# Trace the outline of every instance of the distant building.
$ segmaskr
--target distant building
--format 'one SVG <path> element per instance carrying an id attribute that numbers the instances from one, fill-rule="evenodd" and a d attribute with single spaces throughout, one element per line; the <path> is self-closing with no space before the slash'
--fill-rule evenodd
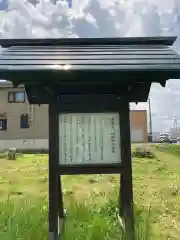
<path id="1" fill-rule="evenodd" d="M 179 138 L 180 136 L 180 128 L 178 127 L 176 128 L 171 128 L 170 133 L 173 139 L 174 138 Z"/>
<path id="2" fill-rule="evenodd" d="M 48 148 L 48 105 L 29 105 L 26 95 L 25 90 L 23 86 L 17 88 L 13 88 L 12 84 L 8 82 L 0 83 L 0 149 L 6 149 L 11 147 L 20 148 Z M 147 142 L 148 138 L 147 127 L 147 114 L 146 110 L 135 110 L 131 112 L 131 138 L 133 142 Z"/>
<path id="3" fill-rule="evenodd" d="M 130 114 L 131 120 L 131 141 L 134 142 L 147 142 L 148 140 L 148 132 L 147 115 L 147 111 L 145 110 L 131 110 Z"/>

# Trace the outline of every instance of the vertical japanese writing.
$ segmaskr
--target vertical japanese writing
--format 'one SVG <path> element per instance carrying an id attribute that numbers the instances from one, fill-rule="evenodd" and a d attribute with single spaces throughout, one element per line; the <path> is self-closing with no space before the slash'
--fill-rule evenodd
<path id="1" fill-rule="evenodd" d="M 64 144 L 63 143 L 64 147 L 63 145 L 64 157 L 64 162 L 66 165 L 67 159 L 67 116 L 64 116 L 63 123 L 64 121 L 64 138 L 63 142 Z"/>
<path id="2" fill-rule="evenodd" d="M 65 114 L 61 115 L 60 119 L 59 126 L 60 141 L 62 145 L 60 145 L 59 158 L 60 164 L 73 164 L 102 163 L 111 163 L 120 161 L 120 150 L 119 118 L 118 114 L 112 114 L 112 115 L 104 113 L 98 114 L 80 114 Z"/>
<path id="3" fill-rule="evenodd" d="M 78 115 L 76 118 L 76 158 L 80 157 L 79 156 L 79 143 L 80 141 L 79 136 L 79 132 L 80 118 Z"/>
<path id="4" fill-rule="evenodd" d="M 112 148 L 111 146 L 112 149 L 112 153 L 116 153 L 116 140 L 115 125 L 115 119 L 113 118 L 111 118 L 111 144 Z"/>
<path id="5" fill-rule="evenodd" d="M 97 152 L 97 136 L 96 133 L 97 135 L 96 121 L 96 114 L 94 117 L 94 151 Z"/>
<path id="6" fill-rule="evenodd" d="M 103 146 L 104 148 L 104 144 L 103 139 L 104 141 L 103 136 L 103 121 L 101 117 L 99 122 L 100 126 L 100 152 L 101 160 L 105 159 L 104 158 L 104 154 L 103 153 L 104 151 Z"/>
<path id="7" fill-rule="evenodd" d="M 72 126 L 72 116 L 73 115 L 69 116 L 69 120 L 70 130 L 70 140 L 69 138 L 70 144 L 70 162 L 74 161 L 73 160 L 73 140 L 72 129 L 73 131 Z"/>
<path id="8" fill-rule="evenodd" d="M 83 134 L 85 134 L 84 130 L 84 126 L 85 122 L 84 119 L 85 121 L 84 116 L 82 116 L 81 119 L 82 135 L 82 147 L 83 153 L 83 157 L 82 161 L 84 161 L 85 147 L 85 135 Z"/>
<path id="9" fill-rule="evenodd" d="M 89 160 L 92 160 L 92 149 L 91 134 L 91 116 L 89 116 L 88 119 L 88 134 L 89 132 L 88 137 L 88 154 Z"/>

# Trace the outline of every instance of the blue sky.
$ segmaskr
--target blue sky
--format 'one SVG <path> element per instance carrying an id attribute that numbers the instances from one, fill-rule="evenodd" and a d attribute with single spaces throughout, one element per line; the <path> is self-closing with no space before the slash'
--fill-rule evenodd
<path id="1" fill-rule="evenodd" d="M 9 10 L 5 12 L 0 11 L 0 38 L 28 38 L 51 37 L 119 37 L 150 36 L 168 36 L 175 35 L 179 36 L 173 47 L 180 54 L 180 0 L 92 0 L 72 0 L 72 8 L 68 8 L 67 0 L 61 0 L 57 5 L 53 5 L 49 0 L 40 0 L 40 3 L 35 8 L 25 0 L 9 0 Z M 153 131 L 167 131 L 173 125 L 172 120 L 175 115 L 180 121 L 180 95 L 179 91 L 180 87 L 180 80 L 169 80 L 165 89 L 157 84 L 153 84 L 150 95 L 152 100 L 152 109 Z M 141 103 L 137 105 L 132 104 L 132 108 L 142 109 L 147 108 L 147 103 Z"/>

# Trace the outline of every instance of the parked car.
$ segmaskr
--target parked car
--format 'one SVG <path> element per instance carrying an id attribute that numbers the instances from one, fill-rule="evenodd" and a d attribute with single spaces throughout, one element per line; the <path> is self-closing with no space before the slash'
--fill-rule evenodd
<path id="1" fill-rule="evenodd" d="M 160 141 L 163 143 L 170 143 L 174 144 L 177 143 L 177 139 L 175 138 L 171 138 L 168 134 L 164 133 L 162 134 L 160 134 Z"/>
<path id="2" fill-rule="evenodd" d="M 171 139 L 171 141 L 170 139 L 171 143 L 175 144 L 176 142 L 177 144 L 177 139 Z"/>

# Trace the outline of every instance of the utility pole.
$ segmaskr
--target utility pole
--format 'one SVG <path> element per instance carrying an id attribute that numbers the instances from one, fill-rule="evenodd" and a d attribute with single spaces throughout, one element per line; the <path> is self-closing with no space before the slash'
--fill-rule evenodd
<path id="1" fill-rule="evenodd" d="M 177 131 L 178 124 L 177 123 L 177 117 L 175 115 L 174 120 L 174 130 Z"/>
<path id="2" fill-rule="evenodd" d="M 149 141 L 152 142 L 152 117 L 151 108 L 151 104 L 150 95 L 148 99 L 149 114 Z"/>

